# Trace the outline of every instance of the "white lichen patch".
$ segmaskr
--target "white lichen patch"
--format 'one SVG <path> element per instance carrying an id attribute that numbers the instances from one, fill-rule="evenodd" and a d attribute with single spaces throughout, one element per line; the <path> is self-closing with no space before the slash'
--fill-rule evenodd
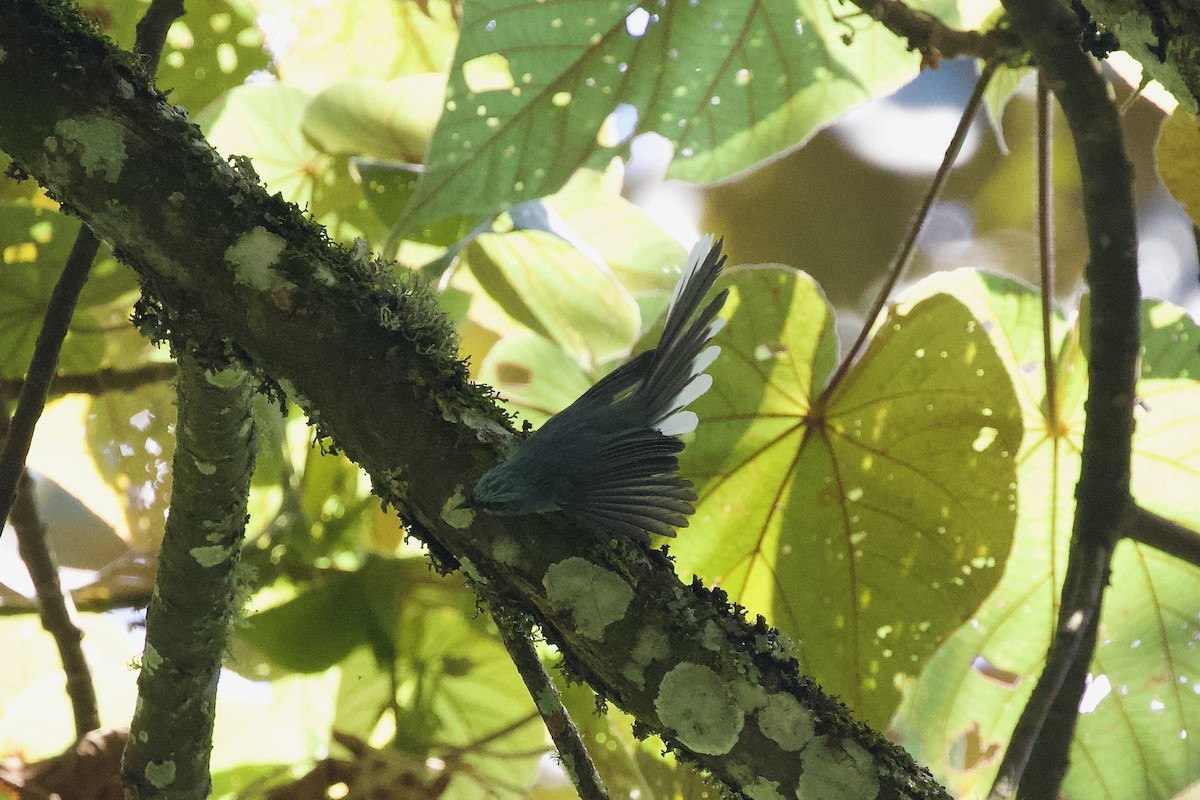
<path id="1" fill-rule="evenodd" d="M 324 264 L 318 263 L 314 270 L 314 278 L 324 286 L 331 287 L 336 284 L 336 279 L 332 271 Z"/>
<path id="2" fill-rule="evenodd" d="M 765 736 L 778 744 L 783 751 L 794 752 L 806 747 L 814 735 L 814 723 L 812 715 L 796 698 L 789 694 L 781 692 L 770 694 L 765 705 L 758 713 L 758 726 Z"/>
<path id="3" fill-rule="evenodd" d="M 445 523 L 457 529 L 466 529 L 473 524 L 475 517 L 474 510 L 459 507 L 467 498 L 461 491 L 457 490 L 444 502 L 441 511 L 441 517 Z"/>
<path id="4" fill-rule="evenodd" d="M 216 465 L 210 463 L 194 460 L 194 466 L 199 473 L 205 476 L 212 476 L 217 470 Z"/>
<path id="5" fill-rule="evenodd" d="M 210 385 L 224 389 L 231 389 L 241 384 L 245 379 L 245 372 L 238 368 L 224 368 L 219 370 L 206 371 L 204 374 L 205 381 Z"/>
<path id="6" fill-rule="evenodd" d="M 201 566 L 208 568 L 216 566 L 226 561 L 230 556 L 232 551 L 228 547 L 212 545 L 214 546 L 203 546 L 191 548 L 189 552 L 195 561 Z"/>
<path id="7" fill-rule="evenodd" d="M 685 662 L 669 671 L 661 682 L 655 702 L 655 708 L 664 725 L 670 729 L 684 746 L 698 753 L 710 755 L 722 755 L 729 752 L 737 742 L 745 720 L 743 712 L 731 696 L 723 679 L 709 667 Z"/>
<path id="8" fill-rule="evenodd" d="M 151 644 L 147 643 L 143 654 L 142 663 L 142 671 L 152 673 L 162 665 L 163 661 L 161 656 Z"/>
<path id="9" fill-rule="evenodd" d="M 163 789 L 169 786 L 174 782 L 176 774 L 176 764 L 172 761 L 166 761 L 162 762 L 149 762 L 145 768 L 145 775 L 147 782 L 158 789 Z"/>
<path id="10" fill-rule="evenodd" d="M 834 741 L 824 735 L 816 738 L 804 752 L 804 771 L 799 780 L 796 792 L 797 800 L 824 800 L 831 797 L 843 798 L 850 800 L 874 798 L 879 790 L 878 776 L 873 762 L 868 752 L 855 742 L 847 740 Z"/>
<path id="11" fill-rule="evenodd" d="M 282 289 L 291 289 L 296 286 L 274 268 L 286 246 L 286 241 L 281 237 L 268 231 L 260 225 L 240 236 L 225 252 L 224 258 L 234 269 L 234 276 L 236 281 L 262 291 L 276 291 Z"/>
<path id="12" fill-rule="evenodd" d="M 570 614 L 579 635 L 592 639 L 601 639 L 607 625 L 622 619 L 633 597 L 633 590 L 620 576 L 581 557 L 571 557 L 549 566 L 543 579 L 549 601 L 556 610 Z"/>
<path id="13" fill-rule="evenodd" d="M 708 620 L 705 624 L 702 630 L 700 640 L 701 645 L 707 649 L 716 652 L 720 651 L 725 643 L 725 638 L 719 625 L 714 620 Z"/>
<path id="14" fill-rule="evenodd" d="M 744 795 L 752 800 L 786 800 L 779 790 L 779 784 L 762 778 L 757 778 L 752 782 L 742 786 L 741 790 Z"/>
<path id="15" fill-rule="evenodd" d="M 663 659 L 669 655 L 669 640 L 665 632 L 660 628 L 652 624 L 642 629 L 639 633 L 637 641 L 630 655 L 630 659 L 621 670 L 622 675 L 633 683 L 639 688 L 643 688 L 645 682 L 644 669 L 654 661 Z"/>
<path id="16" fill-rule="evenodd" d="M 637 642 L 631 654 L 632 659 L 638 663 L 646 665 L 669 656 L 669 640 L 665 631 L 654 625 L 647 625 L 639 634 Z"/>
<path id="17" fill-rule="evenodd" d="M 460 566 L 464 574 L 473 582 L 479 584 L 486 584 L 487 580 L 468 557 L 463 556 L 459 558 Z"/>
<path id="18" fill-rule="evenodd" d="M 520 560 L 520 547 L 517 541 L 509 537 L 502 536 L 497 539 L 493 545 L 492 552 L 493 557 L 497 562 L 507 565 L 514 565 Z"/>
<path id="19" fill-rule="evenodd" d="M 78 154 L 79 163 L 89 178 L 97 177 L 114 184 L 119 178 L 126 160 L 126 151 L 123 138 L 124 130 L 117 122 L 101 117 L 93 116 L 62 119 L 55 125 L 55 133 L 64 154 Z"/>
<path id="20" fill-rule="evenodd" d="M 749 714 L 766 705 L 768 698 L 767 691 L 757 683 L 743 680 L 734 682 L 731 688 L 735 700 L 745 713 Z"/>
<path id="21" fill-rule="evenodd" d="M 561 713 L 563 709 L 558 694 L 552 686 L 546 686 L 536 694 L 535 701 L 538 709 L 541 714 L 545 716 Z"/>

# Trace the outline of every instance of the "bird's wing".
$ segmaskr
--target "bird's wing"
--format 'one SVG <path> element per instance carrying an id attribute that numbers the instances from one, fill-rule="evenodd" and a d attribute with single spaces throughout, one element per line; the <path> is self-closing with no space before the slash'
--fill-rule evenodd
<path id="1" fill-rule="evenodd" d="M 594 456 L 595 469 L 576 486 L 575 501 L 569 511 L 591 528 L 606 533 L 617 533 L 643 540 L 648 532 L 674 537 L 674 528 L 688 526 L 686 516 L 693 513 L 696 496 L 689 481 L 678 476 L 678 454 L 683 448 L 683 442 L 652 429 L 630 428 L 605 436 Z"/>
<path id="2" fill-rule="evenodd" d="M 653 357 L 653 350 L 640 355 L 619 367 L 591 387 L 574 402 L 564 413 L 572 408 L 592 408 L 610 405 L 633 390 L 645 378 Z"/>

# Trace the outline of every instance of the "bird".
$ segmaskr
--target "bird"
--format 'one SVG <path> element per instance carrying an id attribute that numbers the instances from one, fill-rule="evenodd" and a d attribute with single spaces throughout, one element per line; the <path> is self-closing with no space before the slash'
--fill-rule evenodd
<path id="1" fill-rule="evenodd" d="M 511 516 L 562 512 L 597 535 L 612 537 L 624 536 L 645 543 L 651 533 L 674 538 L 676 528 L 686 527 L 697 498 L 691 482 L 679 475 L 679 454 L 685 445 L 678 437 L 697 428 L 698 416 L 686 407 L 712 387 L 712 377 L 705 372 L 720 354 L 720 346 L 708 344 L 725 325 L 719 314 L 730 291 L 726 288 L 701 307 L 725 265 L 723 242 L 710 236 L 703 237 L 692 250 L 671 298 L 659 344 L 614 370 L 524 440 L 512 455 L 483 474 L 460 507 L 492 515 Z"/>

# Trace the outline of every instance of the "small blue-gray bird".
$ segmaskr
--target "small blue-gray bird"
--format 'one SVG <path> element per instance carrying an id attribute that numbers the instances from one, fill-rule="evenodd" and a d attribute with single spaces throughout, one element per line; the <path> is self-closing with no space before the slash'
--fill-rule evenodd
<path id="1" fill-rule="evenodd" d="M 676 436 L 695 429 L 699 418 L 685 407 L 709 389 L 713 379 L 704 372 L 719 354 L 719 347 L 707 344 L 721 329 L 725 321 L 717 316 L 729 292 L 724 290 L 700 308 L 725 263 L 721 242 L 707 236 L 694 247 L 672 297 L 659 344 L 610 373 L 524 441 L 513 455 L 484 474 L 461 507 L 505 516 L 562 511 L 600 535 L 622 535 L 646 542 L 648 532 L 675 537 L 674 527 L 686 527 L 696 499 L 691 482 L 679 476 L 678 454 L 685 446 Z"/>

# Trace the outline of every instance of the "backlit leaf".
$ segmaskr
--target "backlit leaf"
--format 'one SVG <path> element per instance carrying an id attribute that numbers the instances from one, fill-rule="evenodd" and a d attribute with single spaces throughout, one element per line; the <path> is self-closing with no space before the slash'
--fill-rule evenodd
<path id="1" fill-rule="evenodd" d="M 1018 472 L 1020 507 L 1013 549 L 1003 580 L 972 620 L 945 644 L 906 692 L 906 701 L 894 723 L 908 748 L 963 796 L 986 792 L 1017 719 L 1043 666 L 1058 607 L 1071 532 L 1083 428 L 1087 365 L 1080 339 L 1081 321 L 1068 328 L 1057 314 L 1054 329 L 1056 415 L 1049 415 L 1041 356 L 1037 293 L 1014 281 L 994 277 L 974 278 L 964 270 L 952 277 L 956 292 L 987 327 L 1016 380 L 1026 422 Z M 1116 551 L 1102 615 L 1100 640 L 1092 665 L 1092 687 L 1085 696 L 1064 790 L 1069 797 L 1171 797 L 1200 777 L 1192 739 L 1185 734 L 1200 719 L 1200 697 L 1192 687 L 1200 572 L 1145 545 L 1124 542 Z M 1200 524 L 1192 499 L 1200 489 L 1194 454 L 1200 451 L 1197 415 L 1200 403 L 1198 328 L 1180 309 L 1165 303 L 1147 300 L 1142 306 L 1143 354 L 1133 460 L 1133 496 L 1146 507 L 1194 529 Z"/>
<path id="2" fill-rule="evenodd" d="M 533 3 L 522 0 L 483 0 L 466 4 L 461 36 L 451 69 L 446 105 L 427 160 L 429 170 L 399 227 L 455 213 L 485 213 L 555 192 L 577 168 L 617 154 L 634 134 L 653 131 L 663 135 L 677 147 L 672 176 L 697 182 L 723 179 L 799 143 L 844 110 L 876 94 L 892 90 L 916 74 L 919 62 L 902 41 L 865 16 L 845 15 L 827 2 L 624 3 L 611 0 Z M 954 17 L 954 4 L 934 2 L 929 10 Z M 486 67 L 487 81 L 475 78 L 480 65 Z"/>
<path id="3" fill-rule="evenodd" d="M 714 388 L 695 405 L 701 419 L 696 439 L 684 452 L 685 473 L 696 479 L 700 499 L 691 529 L 673 547 L 682 571 L 720 582 L 733 598 L 767 617 L 803 645 L 797 652 L 804 670 L 874 724 L 886 722 L 899 700 L 896 683 L 900 676 L 917 673 L 942 640 L 965 621 L 1000 578 L 1015 518 L 1014 457 L 1020 437 L 1019 411 L 1009 377 L 986 335 L 962 304 L 944 293 L 889 314 L 866 351 L 827 402 L 819 396 L 836 360 L 832 313 L 810 278 L 790 269 L 765 267 L 733 271 L 721 357 L 712 368 Z"/>

